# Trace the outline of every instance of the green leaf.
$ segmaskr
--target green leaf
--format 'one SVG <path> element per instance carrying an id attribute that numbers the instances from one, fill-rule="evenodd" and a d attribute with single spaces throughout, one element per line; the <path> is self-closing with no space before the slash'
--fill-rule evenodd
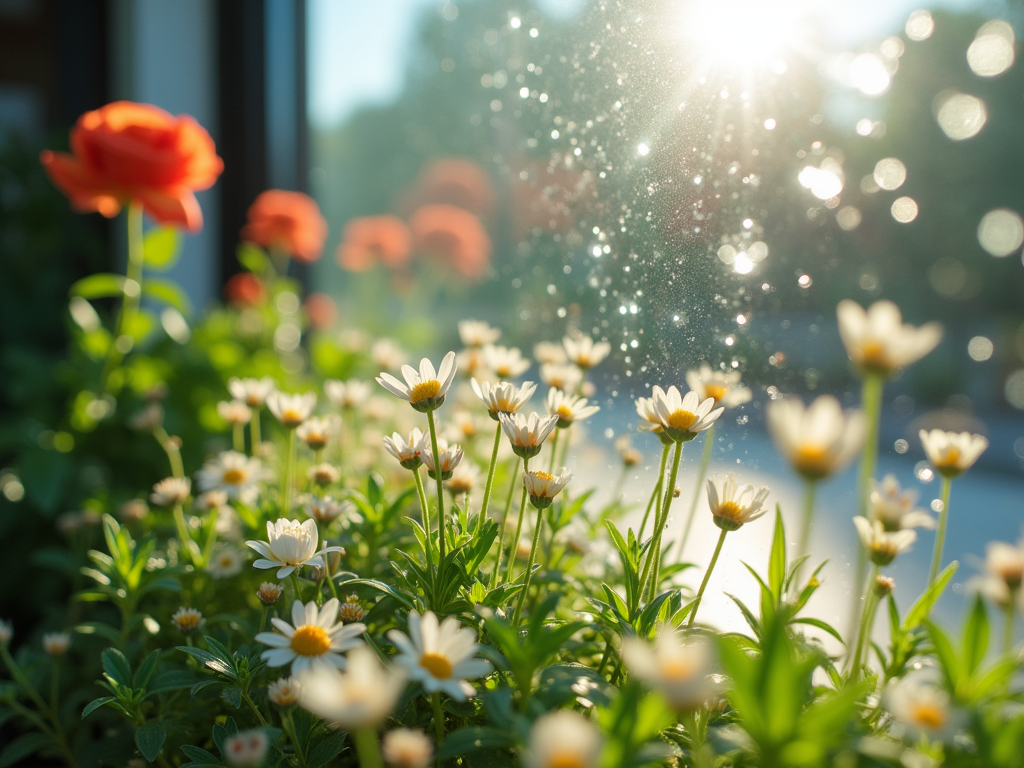
<path id="1" fill-rule="evenodd" d="M 142 292 L 145 296 L 170 305 L 176 308 L 186 317 L 191 314 L 191 304 L 185 292 L 173 281 L 163 278 L 148 278 L 143 283 Z"/>
<path id="2" fill-rule="evenodd" d="M 221 692 L 221 697 L 235 708 L 240 710 L 242 702 L 242 689 L 237 686 L 231 686 L 229 687 L 225 687 Z"/>
<path id="3" fill-rule="evenodd" d="M 786 573 L 786 542 L 784 525 L 780 506 L 776 504 L 776 516 L 773 540 L 769 563 L 768 576 L 769 587 L 777 602 L 781 600 L 783 585 Z"/>
<path id="4" fill-rule="evenodd" d="M 164 270 L 171 268 L 177 260 L 180 246 L 180 235 L 175 227 L 159 227 L 151 230 L 146 234 L 143 244 L 143 256 L 145 266 L 151 269 Z"/>
<path id="5" fill-rule="evenodd" d="M 145 658 L 136 671 L 134 676 L 132 685 L 136 688 L 145 689 L 155 670 L 157 661 L 159 657 L 159 650 L 154 650 Z"/>
<path id="6" fill-rule="evenodd" d="M 837 630 L 825 622 L 819 619 L 807 617 L 792 619 L 791 623 L 796 624 L 802 624 L 816 627 L 827 633 L 844 645 L 845 642 Z"/>
<path id="7" fill-rule="evenodd" d="M 961 675 L 961 667 L 951 641 L 947 635 L 936 625 L 926 619 L 925 624 L 935 650 L 935 654 L 939 662 L 950 688 L 955 690 L 958 686 Z"/>
<path id="8" fill-rule="evenodd" d="M 115 648 L 108 648 L 103 651 L 101 658 L 104 672 L 116 682 L 127 687 L 131 687 L 132 683 L 133 677 L 130 665 L 127 659 L 121 651 Z"/>
<path id="9" fill-rule="evenodd" d="M 335 732 L 319 743 L 310 753 L 306 761 L 307 768 L 321 768 L 329 763 L 343 751 L 344 751 L 347 738 L 347 733 L 343 732 Z"/>
<path id="10" fill-rule="evenodd" d="M 166 735 L 164 722 L 160 720 L 153 720 L 135 730 L 135 743 L 143 757 L 149 762 L 154 762 L 161 752 Z"/>
<path id="11" fill-rule="evenodd" d="M 19 762 L 45 748 L 52 745 L 52 740 L 46 734 L 38 733 L 28 733 L 13 739 L 0 754 L 0 768 L 5 768 Z"/>
<path id="12" fill-rule="evenodd" d="M 239 262 L 245 269 L 258 274 L 263 273 L 267 270 L 269 263 L 267 256 L 262 250 L 248 243 L 241 243 L 236 250 L 236 255 Z"/>
<path id="13" fill-rule="evenodd" d="M 437 758 L 441 761 L 483 750 L 501 750 L 513 748 L 516 744 L 514 736 L 509 730 L 482 726 L 472 726 L 457 730 L 446 736 L 442 748 L 438 751 Z"/>
<path id="14" fill-rule="evenodd" d="M 979 667 L 985 656 L 989 647 L 990 625 L 984 603 L 980 595 L 976 594 L 970 615 L 963 629 L 963 649 L 965 670 L 967 674 L 972 674 Z"/>
<path id="15" fill-rule="evenodd" d="M 108 273 L 97 273 L 81 279 L 74 283 L 69 290 L 69 296 L 79 296 L 86 299 L 91 299 L 123 296 L 126 279 L 123 275 Z"/>
<path id="16" fill-rule="evenodd" d="M 904 631 L 909 631 L 919 626 L 925 621 L 947 585 L 960 565 L 957 561 L 952 561 L 918 599 L 906 614 L 902 627 Z"/>
<path id="17" fill-rule="evenodd" d="M 105 697 L 96 698 L 84 707 L 81 717 L 85 718 L 94 711 L 108 703 L 115 701 L 116 697 L 107 696 Z"/>

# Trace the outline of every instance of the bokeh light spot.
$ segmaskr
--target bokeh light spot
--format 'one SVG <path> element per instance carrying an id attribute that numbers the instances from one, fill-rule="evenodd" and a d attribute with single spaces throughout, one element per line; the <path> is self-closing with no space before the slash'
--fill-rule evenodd
<path id="1" fill-rule="evenodd" d="M 1000 75 L 1013 65 L 1015 57 L 1013 28 L 1005 21 L 993 21 L 982 26 L 967 52 L 967 61 L 972 71 L 977 75 L 983 77 L 994 77 Z"/>
<path id="2" fill-rule="evenodd" d="M 1020 409 L 1024 410 L 1024 369 L 1018 369 L 1011 374 L 1007 379 L 1004 386 L 1004 392 L 1007 402 L 1014 407 Z"/>
<path id="3" fill-rule="evenodd" d="M 939 126 L 950 139 L 959 141 L 973 137 L 981 131 L 987 120 L 987 112 L 984 102 L 980 99 L 974 96 L 953 91 L 944 91 L 937 96 L 934 103 L 936 116 Z"/>
<path id="4" fill-rule="evenodd" d="M 983 336 L 975 336 L 968 342 L 968 353 L 971 359 L 980 362 L 988 360 L 992 357 L 994 350 L 994 346 L 991 340 Z"/>
<path id="5" fill-rule="evenodd" d="M 908 20 L 905 27 L 905 31 L 909 39 L 913 41 L 922 41 L 928 39 L 932 34 L 934 30 L 934 21 L 930 12 L 922 9 L 913 11 L 909 16 Z"/>
<path id="6" fill-rule="evenodd" d="M 859 209 L 853 206 L 845 206 L 837 211 L 836 219 L 839 226 L 846 231 L 851 231 L 857 228 L 860 224 L 862 220 L 862 215 Z"/>
<path id="7" fill-rule="evenodd" d="M 988 213 L 982 218 L 977 231 L 978 241 L 982 248 L 995 257 L 1005 257 L 1017 251 L 1024 243 L 1024 221 L 1016 212 L 1006 209 L 996 209 Z"/>
<path id="8" fill-rule="evenodd" d="M 849 70 L 849 79 L 856 88 L 866 95 L 879 95 L 887 90 L 891 81 L 891 76 L 885 65 L 879 57 L 873 54 L 861 54 L 851 62 Z"/>
<path id="9" fill-rule="evenodd" d="M 918 205 L 914 199 L 908 196 L 904 196 L 896 199 L 892 204 L 891 211 L 893 218 L 900 223 L 908 223 L 913 221 L 917 216 L 919 212 Z"/>
<path id="10" fill-rule="evenodd" d="M 876 164 L 873 174 L 873 178 L 880 188 L 884 190 L 894 190 L 898 188 L 905 182 L 907 175 L 906 167 L 901 161 L 895 158 L 885 158 Z"/>

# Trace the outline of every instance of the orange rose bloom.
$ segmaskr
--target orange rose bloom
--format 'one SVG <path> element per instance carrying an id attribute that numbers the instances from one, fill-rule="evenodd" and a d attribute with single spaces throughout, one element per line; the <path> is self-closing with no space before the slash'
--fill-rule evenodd
<path id="1" fill-rule="evenodd" d="M 112 217 L 129 201 L 138 201 L 152 217 L 161 223 L 181 225 L 191 231 L 202 229 L 202 213 L 193 192 L 211 187 L 222 171 L 223 164 L 208 133 L 190 116 L 175 117 L 155 106 L 119 101 L 82 115 L 70 133 L 71 154 L 43 151 L 40 158 L 53 183 L 67 195 L 76 209 Z"/>
<path id="2" fill-rule="evenodd" d="M 242 229 L 241 236 L 243 240 L 268 248 L 280 248 L 299 261 L 312 262 L 320 258 L 328 231 L 327 224 L 314 200 L 303 193 L 278 190 L 266 190 L 259 195 L 248 211 L 248 224 Z"/>
<path id="3" fill-rule="evenodd" d="M 336 255 L 337 261 L 342 268 L 353 271 L 362 271 L 372 268 L 379 261 L 389 268 L 393 269 L 401 267 L 408 261 L 411 250 L 411 236 L 407 226 L 398 218 L 386 215 L 355 218 L 346 226 L 343 242 L 339 244 Z"/>
<path id="4" fill-rule="evenodd" d="M 238 307 L 254 307 L 263 304 L 266 298 L 267 291 L 263 281 L 253 274 L 245 272 L 233 275 L 226 283 L 224 289 L 224 295 L 229 304 Z"/>
<path id="5" fill-rule="evenodd" d="M 337 321 L 338 315 L 337 307 L 333 299 L 327 294 L 315 292 L 308 295 L 305 300 L 304 305 L 307 317 L 312 327 L 321 330 L 329 329 Z"/>
<path id="6" fill-rule="evenodd" d="M 417 248 L 441 258 L 466 277 L 480 279 L 489 267 L 491 241 L 479 220 L 469 212 L 451 205 L 428 205 L 417 210 L 409 222 Z"/>
<path id="7" fill-rule="evenodd" d="M 459 207 L 478 215 L 485 216 L 490 213 L 494 205 L 494 190 L 489 176 L 483 168 L 471 160 L 456 158 L 444 158 L 435 161 L 423 171 L 419 184 L 419 190 L 424 202 L 432 204 L 447 204 Z"/>

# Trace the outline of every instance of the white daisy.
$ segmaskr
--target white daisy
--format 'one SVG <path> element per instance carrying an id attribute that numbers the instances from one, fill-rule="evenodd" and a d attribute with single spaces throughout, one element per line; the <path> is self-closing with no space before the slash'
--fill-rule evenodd
<path id="1" fill-rule="evenodd" d="M 707 482 L 708 503 L 716 525 L 723 530 L 735 531 L 743 525 L 764 515 L 767 510 L 763 505 L 769 493 L 769 488 L 764 486 L 755 491 L 754 486 L 749 484 L 742 487 L 738 486 L 733 473 L 729 472 L 723 480 L 715 473 Z"/>
<path id="2" fill-rule="evenodd" d="M 343 410 L 353 410 L 362 406 L 371 395 L 371 388 L 370 383 L 355 379 L 345 381 L 330 379 L 324 382 L 324 390 L 327 397 L 334 407 Z"/>
<path id="3" fill-rule="evenodd" d="M 312 518 L 322 523 L 328 524 L 332 522 L 344 513 L 350 513 L 354 508 L 354 504 L 347 500 L 335 500 L 330 496 L 320 497 L 310 494 L 305 499 L 303 503 L 304 511 Z"/>
<path id="4" fill-rule="evenodd" d="M 824 395 L 815 399 L 807 409 L 799 398 L 791 397 L 770 401 L 767 406 L 766 419 L 768 430 L 778 450 L 797 472 L 809 479 L 822 479 L 846 467 L 860 451 L 865 437 L 865 420 L 861 411 L 843 412 L 838 400 L 830 395 Z"/>
<path id="5" fill-rule="evenodd" d="M 257 409 L 263 407 L 268 397 L 275 390 L 275 383 L 270 377 L 264 377 L 260 379 L 250 378 L 231 378 L 228 383 L 228 389 L 234 399 L 242 401 L 251 408 Z"/>
<path id="6" fill-rule="evenodd" d="M 532 471 L 524 473 L 523 481 L 533 506 L 539 509 L 543 509 L 549 507 L 557 495 L 568 483 L 572 478 L 572 473 L 563 467 L 557 476 L 541 471 Z"/>
<path id="7" fill-rule="evenodd" d="M 67 653 L 70 647 L 71 641 L 71 637 L 68 633 L 58 632 L 44 634 L 42 638 L 42 645 L 44 652 L 51 656 L 61 656 Z"/>
<path id="8" fill-rule="evenodd" d="M 489 661 L 475 658 L 477 650 L 476 632 L 461 625 L 453 615 L 438 623 L 436 615 L 428 611 L 421 616 L 414 611 L 409 614 L 409 635 L 392 628 L 387 637 L 399 650 L 394 662 L 406 669 L 410 678 L 421 683 L 427 693 L 442 691 L 458 701 L 465 701 L 468 697 L 476 695 L 476 689 L 466 681 L 489 674 L 492 668 Z"/>
<path id="9" fill-rule="evenodd" d="M 310 449 L 315 451 L 322 450 L 333 436 L 338 432 L 341 424 L 341 419 L 333 414 L 323 418 L 312 417 L 303 422 L 296 430 L 296 437 L 307 445 Z"/>
<path id="10" fill-rule="evenodd" d="M 932 529 L 936 527 L 935 519 L 925 511 L 914 506 L 918 495 L 914 489 L 903 490 L 894 475 L 888 473 L 881 482 L 873 480 L 868 513 L 869 519 L 880 521 L 888 532 L 908 528 L 921 528 Z"/>
<path id="11" fill-rule="evenodd" d="M 215 458 L 208 460 L 196 475 L 198 488 L 202 491 L 222 491 L 230 498 L 237 498 L 248 506 L 254 504 L 259 493 L 259 482 L 266 479 L 266 473 L 262 467 L 260 460 L 235 451 L 225 451 Z"/>
<path id="12" fill-rule="evenodd" d="M 540 372 L 540 378 L 546 385 L 560 389 L 567 392 L 578 392 L 583 380 L 583 372 L 577 366 L 555 363 L 546 363 L 541 365 Z"/>
<path id="13" fill-rule="evenodd" d="M 563 338 L 563 343 L 568 359 L 582 369 L 586 370 L 599 364 L 611 352 L 611 345 L 607 342 L 595 342 L 588 336 L 580 334 L 574 337 L 567 336 Z"/>
<path id="14" fill-rule="evenodd" d="M 862 544 L 867 552 L 871 561 L 878 565 L 883 566 L 890 564 L 898 555 L 906 550 L 916 541 L 917 535 L 914 529 L 906 529 L 890 532 L 885 529 L 880 521 L 872 521 L 858 515 L 853 520 Z"/>
<path id="15" fill-rule="evenodd" d="M 419 412 L 426 412 L 436 410 L 444 403 L 445 396 L 456 374 L 456 357 L 454 352 L 449 352 L 443 359 L 439 371 L 436 371 L 430 360 L 426 358 L 421 359 L 419 371 L 407 365 L 402 366 L 402 373 L 405 380 L 405 384 L 390 374 L 383 372 L 376 379 L 379 384 L 397 397 L 407 401 Z"/>
<path id="16" fill-rule="evenodd" d="M 929 461 L 941 475 L 952 478 L 961 474 L 972 466 L 989 445 L 989 441 L 983 436 L 966 432 L 956 433 L 936 429 L 928 431 L 922 429 L 919 434 L 923 447 Z"/>
<path id="17" fill-rule="evenodd" d="M 236 575 L 242 571 L 245 561 L 245 555 L 233 546 L 224 546 L 217 550 L 212 556 L 206 570 L 215 578 L 227 578 Z"/>
<path id="18" fill-rule="evenodd" d="M 283 677 L 273 682 L 268 686 L 267 695 L 268 700 L 278 706 L 285 707 L 290 706 L 298 701 L 300 690 L 300 684 L 296 678 L 288 676 L 289 677 Z"/>
<path id="19" fill-rule="evenodd" d="M 508 414 L 499 412 L 499 418 L 503 432 L 510 442 L 516 455 L 522 458 L 532 458 L 539 453 L 544 442 L 558 424 L 558 417 L 551 415 L 543 417 L 536 413 L 530 414 L 529 418 L 520 413 Z"/>
<path id="20" fill-rule="evenodd" d="M 433 760 L 433 744 L 430 738 L 422 731 L 405 728 L 397 728 L 384 734 L 382 742 L 382 754 L 386 763 L 394 768 L 428 768 Z"/>
<path id="21" fill-rule="evenodd" d="M 233 400 L 231 401 L 222 401 L 218 402 L 217 407 L 218 413 L 223 420 L 231 425 L 243 425 L 249 423 L 252 417 L 253 411 L 246 403 L 240 400 Z"/>
<path id="22" fill-rule="evenodd" d="M 269 667 L 279 667 L 291 664 L 292 674 L 298 676 L 307 671 L 318 671 L 331 668 L 344 669 L 347 661 L 341 654 L 362 644 L 360 637 L 366 629 L 365 625 L 358 623 L 346 625 L 337 621 L 339 602 L 337 598 L 330 598 L 319 610 L 314 600 L 304 604 L 297 599 L 292 605 L 292 624 L 274 616 L 270 621 L 278 632 L 261 632 L 255 636 L 255 640 L 271 648 L 260 655 Z"/>
<path id="23" fill-rule="evenodd" d="M 558 427 L 565 428 L 576 422 L 585 420 L 599 411 L 600 407 L 596 405 L 588 405 L 588 399 L 567 393 L 557 388 L 550 388 L 546 400 L 546 409 L 549 414 L 558 417 Z"/>
<path id="24" fill-rule="evenodd" d="M 542 341 L 535 344 L 533 351 L 534 359 L 541 365 L 549 364 L 564 365 L 568 360 L 563 346 L 559 343 L 546 341 Z"/>
<path id="25" fill-rule="evenodd" d="M 392 339 L 385 338 L 375 341 L 372 345 L 370 351 L 370 356 L 373 363 L 376 367 L 384 369 L 396 368 L 402 365 L 405 361 L 407 356 L 405 352 L 397 342 Z"/>
<path id="26" fill-rule="evenodd" d="M 652 406 L 657 422 L 667 436 L 677 442 L 684 442 L 694 439 L 700 432 L 709 428 L 724 412 L 724 407 L 715 408 L 715 399 L 707 398 L 701 401 L 695 392 L 689 392 L 683 397 L 675 386 L 670 386 L 667 391 L 656 385 L 652 390 Z"/>
<path id="27" fill-rule="evenodd" d="M 686 381 L 691 390 L 697 393 L 698 397 L 702 400 L 709 397 L 714 399 L 716 404 L 723 406 L 728 409 L 734 408 L 751 400 L 752 396 L 751 390 L 740 385 L 741 373 L 735 369 L 726 371 L 713 369 L 706 363 L 702 363 L 699 369 L 689 370 L 686 375 Z"/>
<path id="28" fill-rule="evenodd" d="M 290 394 L 274 391 L 267 397 L 267 405 L 269 410 L 282 425 L 288 429 L 295 429 L 311 416 L 317 402 L 317 393 L 310 391 L 299 394 Z"/>
<path id="29" fill-rule="evenodd" d="M 1004 608 L 1010 605 L 1021 592 L 1022 581 L 1024 581 L 1024 538 L 1016 545 L 996 541 L 986 544 L 986 557 L 982 574 L 971 579 L 968 584 L 969 588 L 980 593 L 993 602 Z"/>
<path id="30" fill-rule="evenodd" d="M 903 324 L 900 310 L 893 302 L 885 300 L 877 301 L 867 311 L 852 300 L 842 300 L 836 308 L 840 335 L 850 359 L 858 368 L 887 376 L 925 356 L 937 346 L 943 335 L 941 325 L 933 322 L 919 327 Z"/>
<path id="31" fill-rule="evenodd" d="M 473 377 L 471 384 L 474 392 L 487 408 L 489 416 L 497 422 L 501 413 L 510 414 L 517 413 L 533 395 L 537 386 L 532 382 L 524 382 L 520 387 L 508 382 L 501 382 L 494 384 L 487 382 L 480 383 Z"/>
<path id="32" fill-rule="evenodd" d="M 622 642 L 622 656 L 631 674 L 661 694 L 676 711 L 691 711 L 700 707 L 716 693 L 718 687 L 712 675 L 714 655 L 710 642 L 700 639 L 690 639 L 669 626 L 661 630 L 652 645 L 636 637 L 625 637 Z"/>
<path id="33" fill-rule="evenodd" d="M 921 670 L 909 673 L 904 678 L 891 682 L 883 697 L 883 702 L 903 731 L 907 740 L 916 741 L 923 736 L 931 741 L 951 742 L 961 728 L 965 726 L 967 718 L 965 713 L 953 707 L 948 693 L 940 687 L 933 672 Z"/>
<path id="34" fill-rule="evenodd" d="M 297 569 L 305 565 L 324 568 L 323 555 L 330 552 L 338 552 L 344 554 L 344 549 L 337 546 L 326 547 L 316 552 L 318 533 L 315 519 L 309 519 L 303 522 L 282 518 L 273 523 L 267 521 L 268 542 L 250 540 L 245 543 L 262 556 L 253 563 L 256 568 L 263 569 L 278 568 L 277 579 L 284 579 Z"/>
<path id="35" fill-rule="evenodd" d="M 422 463 L 422 452 L 428 441 L 428 436 L 421 432 L 418 428 L 414 428 L 407 439 L 397 432 L 388 437 L 383 438 L 385 448 L 400 464 L 404 468 L 415 471 Z"/>
<path id="36" fill-rule="evenodd" d="M 346 671 L 342 672 L 332 669 L 303 674 L 300 678 L 300 705 L 329 722 L 349 731 L 364 728 L 377 728 L 392 711 L 405 686 L 406 678 L 401 672 L 383 667 L 376 653 L 367 646 L 358 646 L 349 653 Z"/>
<path id="37" fill-rule="evenodd" d="M 595 768 L 599 765 L 603 746 L 603 739 L 597 727 L 587 718 L 571 710 L 559 710 L 540 716 L 531 728 L 528 746 L 521 757 L 523 768 Z"/>
<path id="38" fill-rule="evenodd" d="M 165 478 L 154 485 L 150 498 L 151 502 L 156 506 L 169 507 L 181 504 L 189 498 L 191 491 L 191 481 L 187 478 Z"/>
<path id="39" fill-rule="evenodd" d="M 181 606 L 171 617 L 171 621 L 175 628 L 184 634 L 188 634 L 197 630 L 205 624 L 206 620 L 201 612 L 194 608 Z"/>
<path id="40" fill-rule="evenodd" d="M 501 337 L 501 329 L 491 327 L 487 322 L 465 319 L 458 322 L 458 333 L 463 345 L 470 348 L 480 348 L 496 342 Z"/>
<path id="41" fill-rule="evenodd" d="M 420 453 L 422 462 L 431 478 L 437 479 L 437 471 L 440 467 L 440 481 L 449 480 L 463 459 L 464 453 L 461 447 L 456 444 L 449 447 L 444 440 L 438 440 L 439 457 L 436 463 L 430 446 L 426 440 Z"/>
<path id="42" fill-rule="evenodd" d="M 480 481 L 482 474 L 478 466 L 472 462 L 462 462 L 456 467 L 447 481 L 446 485 L 450 493 L 454 496 L 458 496 L 470 492 Z"/>
<path id="43" fill-rule="evenodd" d="M 529 360 L 524 359 L 520 349 L 515 347 L 496 346 L 490 343 L 483 350 L 485 362 L 489 370 L 501 379 L 511 379 L 516 378 L 526 372 L 530 366 Z"/>
<path id="44" fill-rule="evenodd" d="M 309 481 L 320 487 L 324 487 L 332 485 L 338 482 L 340 478 L 340 471 L 334 466 L 325 462 L 310 466 L 307 472 L 307 477 Z"/>

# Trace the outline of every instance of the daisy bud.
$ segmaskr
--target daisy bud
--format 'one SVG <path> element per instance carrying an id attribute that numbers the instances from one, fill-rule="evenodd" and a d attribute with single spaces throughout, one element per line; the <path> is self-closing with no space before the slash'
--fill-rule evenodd
<path id="1" fill-rule="evenodd" d="M 191 481 L 187 478 L 165 478 L 153 486 L 153 492 L 150 496 L 150 500 L 154 505 L 164 507 L 172 507 L 182 503 L 188 499 L 191 492 Z"/>
<path id="2" fill-rule="evenodd" d="M 298 701 L 300 688 L 298 681 L 292 677 L 284 677 L 275 681 L 268 686 L 267 693 L 267 698 L 276 705 L 282 707 L 290 706 Z"/>
<path id="3" fill-rule="evenodd" d="M 128 522 L 134 522 L 141 521 L 148 514 L 149 508 L 148 504 L 142 499 L 133 499 L 122 504 L 119 510 L 119 515 L 122 520 Z"/>
<path id="4" fill-rule="evenodd" d="M 678 498 L 681 496 L 682 490 L 679 486 L 675 486 L 673 490 L 673 498 Z"/>
<path id="5" fill-rule="evenodd" d="M 180 607 L 171 617 L 172 622 L 178 630 L 184 634 L 189 634 L 197 630 L 205 624 L 205 619 L 199 610 L 192 608 Z"/>
<path id="6" fill-rule="evenodd" d="M 524 482 L 532 505 L 538 509 L 545 509 L 551 505 L 555 497 L 568 483 L 572 477 L 572 473 L 563 468 L 557 477 L 546 472 L 528 472 L 524 474 Z"/>
<path id="7" fill-rule="evenodd" d="M 424 445 L 420 452 L 421 459 L 428 472 L 429 476 L 435 480 L 446 481 L 452 478 L 454 472 L 461 462 L 464 454 L 460 445 L 445 446 L 444 440 L 438 442 L 439 458 L 435 461 L 430 445 Z"/>
<path id="8" fill-rule="evenodd" d="M 878 575 L 873 586 L 875 595 L 881 599 L 891 594 L 895 586 L 894 578 Z"/>
<path id="9" fill-rule="evenodd" d="M 388 732 L 384 735 L 382 745 L 382 752 L 385 762 L 394 768 L 426 768 L 431 764 L 433 757 L 433 745 L 429 737 L 421 731 L 404 728 L 399 728 Z"/>
<path id="10" fill-rule="evenodd" d="M 622 451 L 621 456 L 624 467 L 632 467 L 641 463 L 643 459 L 643 455 L 637 450 L 633 448 L 628 448 Z"/>
<path id="11" fill-rule="evenodd" d="M 310 467 L 307 473 L 308 480 L 320 487 L 325 487 L 337 483 L 340 478 L 340 471 L 330 464 L 326 463 L 321 463 Z"/>
<path id="12" fill-rule="evenodd" d="M 277 602 L 283 592 L 283 588 L 280 584 L 269 582 L 262 582 L 257 592 L 257 596 L 263 605 L 268 606 L 272 605 Z"/>
<path id="13" fill-rule="evenodd" d="M 226 505 L 228 501 L 228 493 L 224 490 L 218 489 L 204 492 L 195 500 L 195 507 L 202 511 L 209 511 L 220 508 Z"/>
<path id="14" fill-rule="evenodd" d="M 359 602 L 357 595 L 352 594 L 346 597 L 345 602 L 339 606 L 338 618 L 342 623 L 347 624 L 361 622 L 365 615 L 365 611 Z"/>
<path id="15" fill-rule="evenodd" d="M 50 656 L 57 657 L 66 654 L 70 646 L 71 638 L 69 634 L 61 632 L 44 634 L 42 640 L 42 645 L 45 652 Z"/>

